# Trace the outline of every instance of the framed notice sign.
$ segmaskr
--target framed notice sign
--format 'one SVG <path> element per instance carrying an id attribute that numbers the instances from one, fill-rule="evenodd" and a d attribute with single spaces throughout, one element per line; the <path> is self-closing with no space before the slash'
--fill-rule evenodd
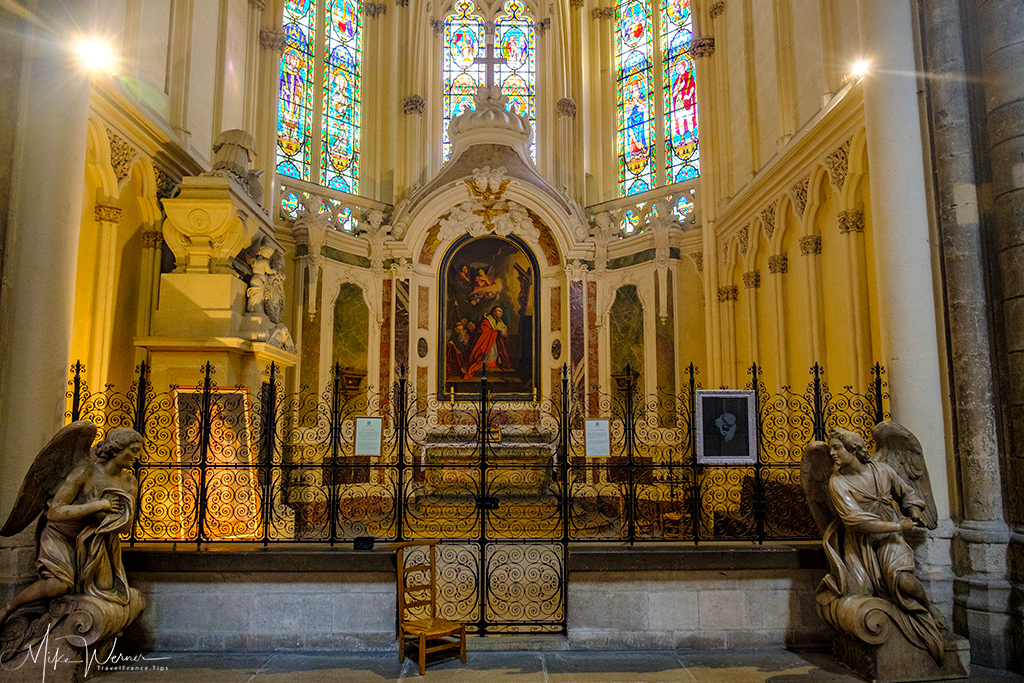
<path id="1" fill-rule="evenodd" d="M 361 416 L 355 418 L 354 456 L 380 456 L 382 447 L 382 417 L 371 417 Z"/>
<path id="2" fill-rule="evenodd" d="M 609 420 L 605 419 L 587 419 L 585 422 L 585 451 L 586 457 L 607 457 L 611 455 L 610 450 L 610 435 Z"/>
<path id="3" fill-rule="evenodd" d="M 757 464 L 757 434 L 754 392 L 737 390 L 697 390 L 696 395 L 696 460 L 702 464 Z"/>

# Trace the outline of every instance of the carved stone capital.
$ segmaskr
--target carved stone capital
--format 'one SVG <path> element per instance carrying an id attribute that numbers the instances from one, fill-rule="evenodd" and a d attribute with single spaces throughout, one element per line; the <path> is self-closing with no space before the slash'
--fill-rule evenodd
<path id="1" fill-rule="evenodd" d="M 435 34 L 437 35 L 441 34 L 444 29 L 444 21 L 432 17 L 430 20 L 430 24 Z"/>
<path id="2" fill-rule="evenodd" d="M 573 8 L 581 8 L 585 5 L 585 0 L 570 0 L 570 6 Z"/>
<path id="3" fill-rule="evenodd" d="M 738 241 L 740 253 L 744 255 L 747 253 L 749 246 L 749 225 L 743 227 L 740 231 L 738 237 Z"/>
<path id="4" fill-rule="evenodd" d="M 721 15 L 725 9 L 725 4 L 724 0 L 718 0 L 712 4 L 709 11 L 711 19 L 714 19 Z"/>
<path id="5" fill-rule="evenodd" d="M 715 48 L 715 37 L 707 36 L 702 37 L 693 39 L 690 45 L 690 54 L 695 58 L 709 57 L 713 55 Z"/>
<path id="6" fill-rule="evenodd" d="M 552 18 L 548 17 L 543 20 L 535 24 L 535 29 L 538 36 L 544 36 L 546 32 L 550 29 L 551 25 L 551 19 Z"/>
<path id="7" fill-rule="evenodd" d="M 147 231 L 142 233 L 142 245 L 144 249 L 160 249 L 163 242 L 162 234 L 158 231 Z"/>
<path id="8" fill-rule="evenodd" d="M 363 11 L 366 16 L 371 18 L 375 18 L 379 15 L 386 13 L 387 7 L 386 3 L 366 3 L 363 7 Z"/>
<path id="9" fill-rule="evenodd" d="M 799 243 L 802 255 L 806 256 L 811 255 L 821 255 L 821 237 L 816 235 L 808 235 L 800 238 Z"/>
<path id="10" fill-rule="evenodd" d="M 405 98 L 403 105 L 403 110 L 406 115 L 415 114 L 422 115 L 425 110 L 425 101 L 423 97 L 417 94 L 413 94 Z"/>
<path id="11" fill-rule="evenodd" d="M 578 260 L 574 260 L 568 264 L 565 269 L 566 276 L 568 280 L 583 280 L 585 277 L 588 270 L 587 265 Z"/>
<path id="12" fill-rule="evenodd" d="M 287 44 L 286 34 L 280 30 L 264 29 L 259 32 L 260 44 L 263 49 L 279 52 L 283 51 Z"/>
<path id="13" fill-rule="evenodd" d="M 774 274 L 784 274 L 788 273 L 788 260 L 787 255 L 783 254 L 769 256 L 768 261 L 769 273 Z"/>
<path id="14" fill-rule="evenodd" d="M 567 116 L 572 118 L 576 118 L 577 109 L 576 102 L 571 98 L 560 98 L 556 104 L 556 112 L 559 117 Z"/>
<path id="15" fill-rule="evenodd" d="M 94 209 L 94 217 L 97 222 L 112 223 L 118 223 L 122 214 L 122 210 L 119 206 L 111 204 L 97 204 Z"/>
<path id="16" fill-rule="evenodd" d="M 718 293 L 718 298 L 720 302 L 735 301 L 738 297 L 738 287 L 735 285 L 728 286 L 719 288 Z"/>
<path id="17" fill-rule="evenodd" d="M 760 272 L 756 270 L 744 273 L 742 277 L 745 288 L 749 289 L 754 288 L 760 288 Z"/>
<path id="18" fill-rule="evenodd" d="M 838 214 L 838 218 L 840 233 L 859 232 L 863 232 L 865 224 L 864 214 L 862 210 L 852 209 L 843 211 Z"/>
<path id="19" fill-rule="evenodd" d="M 249 6 L 254 9 L 261 12 L 265 9 L 266 4 L 266 0 L 248 0 Z"/>
<path id="20" fill-rule="evenodd" d="M 615 7 L 595 7 L 591 13 L 592 19 L 613 19 L 615 15 Z"/>
<path id="21" fill-rule="evenodd" d="M 164 199 L 172 197 L 177 188 L 177 184 L 173 178 L 157 168 L 155 171 L 157 190 L 157 198 Z"/>

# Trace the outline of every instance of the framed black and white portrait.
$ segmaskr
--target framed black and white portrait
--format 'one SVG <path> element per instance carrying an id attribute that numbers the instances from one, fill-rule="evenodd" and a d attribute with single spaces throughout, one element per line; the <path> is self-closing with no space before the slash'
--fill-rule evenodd
<path id="1" fill-rule="evenodd" d="M 698 390 L 696 394 L 696 459 L 699 464 L 757 464 L 757 436 L 754 392 L 742 390 Z"/>

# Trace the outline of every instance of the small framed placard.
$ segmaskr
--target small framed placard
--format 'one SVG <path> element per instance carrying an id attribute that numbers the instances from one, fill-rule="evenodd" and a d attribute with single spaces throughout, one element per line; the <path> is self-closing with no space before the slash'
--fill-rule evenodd
<path id="1" fill-rule="evenodd" d="M 609 420 L 605 419 L 587 419 L 585 422 L 585 452 L 587 457 L 607 457 L 611 455 L 610 450 L 610 433 Z"/>
<path id="2" fill-rule="evenodd" d="M 702 464 L 757 464 L 757 435 L 754 392 L 739 390 L 698 390 L 696 394 L 696 460 Z"/>
<path id="3" fill-rule="evenodd" d="M 354 456 L 380 456 L 382 445 L 382 418 L 361 416 L 354 419 L 355 423 Z"/>

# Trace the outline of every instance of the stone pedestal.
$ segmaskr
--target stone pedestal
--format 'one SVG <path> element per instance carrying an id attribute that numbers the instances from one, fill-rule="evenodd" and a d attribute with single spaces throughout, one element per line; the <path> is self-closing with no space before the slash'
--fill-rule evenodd
<path id="1" fill-rule="evenodd" d="M 970 644 L 965 638 L 949 637 L 946 642 L 942 665 L 938 664 L 927 651 L 912 645 L 899 632 L 895 632 L 886 641 L 878 645 L 871 645 L 846 634 L 837 634 L 834 641 L 834 653 L 838 661 L 857 675 L 873 683 L 907 683 L 917 681 L 964 679 L 970 675 Z"/>

